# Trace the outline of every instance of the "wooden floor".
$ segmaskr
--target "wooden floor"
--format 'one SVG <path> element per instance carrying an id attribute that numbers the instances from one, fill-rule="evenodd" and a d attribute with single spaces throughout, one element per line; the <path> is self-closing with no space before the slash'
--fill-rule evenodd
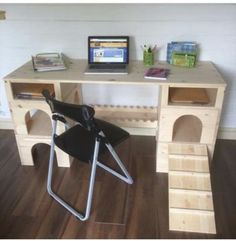
<path id="1" fill-rule="evenodd" d="M 133 185 L 128 185 L 107 174 L 102 170 L 98 170 L 92 211 L 89 221 L 81 222 L 50 198 L 46 191 L 46 183 L 49 148 L 46 144 L 38 144 L 34 152 L 36 166 L 32 167 L 21 166 L 13 132 L 8 130 L 0 130 L 0 238 L 108 238 L 173 238 L 236 238 L 236 141 L 222 140 L 217 140 L 214 161 L 212 168 L 212 182 L 216 219 L 217 235 L 213 235 L 168 231 L 168 207 L 167 174 L 155 174 L 155 137 L 145 137 L 133 136 L 127 141 L 120 145 L 117 150 L 120 156 L 125 160 L 127 167 L 135 181 Z M 55 167 L 53 187 L 64 198 L 81 210 L 85 207 L 89 167 L 81 162 L 74 161 L 71 168 L 61 168 Z"/>

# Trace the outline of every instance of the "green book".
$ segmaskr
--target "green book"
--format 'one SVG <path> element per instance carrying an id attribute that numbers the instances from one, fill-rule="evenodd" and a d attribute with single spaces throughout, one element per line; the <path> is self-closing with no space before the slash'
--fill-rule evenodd
<path id="1" fill-rule="evenodd" d="M 172 55 L 172 59 L 171 64 L 178 66 L 187 67 L 195 67 L 197 54 L 194 52 L 190 53 L 178 52 L 173 52 Z"/>

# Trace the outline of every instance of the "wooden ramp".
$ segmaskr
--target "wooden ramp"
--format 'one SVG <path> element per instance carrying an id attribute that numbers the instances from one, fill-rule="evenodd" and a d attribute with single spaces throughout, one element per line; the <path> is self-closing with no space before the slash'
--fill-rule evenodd
<path id="1" fill-rule="evenodd" d="M 205 233 L 209 233 L 216 234 L 215 219 L 210 179 L 209 162 L 207 152 L 207 146 L 203 144 L 196 144 L 170 143 L 168 147 L 169 169 L 168 179 L 169 185 L 169 230 Z"/>

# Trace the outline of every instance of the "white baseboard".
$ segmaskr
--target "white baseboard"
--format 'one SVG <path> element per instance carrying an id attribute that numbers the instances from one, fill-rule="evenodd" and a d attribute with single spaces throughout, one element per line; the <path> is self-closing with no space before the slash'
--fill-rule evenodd
<path id="1" fill-rule="evenodd" d="M 236 140 L 236 128 L 225 128 L 221 127 L 223 128 L 219 128 L 218 135 L 217 134 L 217 139 L 223 139 Z"/>
<path id="2" fill-rule="evenodd" d="M 217 137 L 219 139 L 225 139 L 236 140 L 236 128 L 219 128 L 218 134 Z M 156 130 L 155 129 L 147 128 L 123 128 L 125 129 L 132 135 L 140 135 L 151 136 L 155 136 L 156 132 Z M 7 118 L 0 118 L 0 129 L 14 129 L 14 126 L 12 120 Z"/>
<path id="3" fill-rule="evenodd" d="M 0 118 L 0 129 L 14 129 L 14 126 L 12 120 L 9 118 L 10 119 L 6 118 Z"/>

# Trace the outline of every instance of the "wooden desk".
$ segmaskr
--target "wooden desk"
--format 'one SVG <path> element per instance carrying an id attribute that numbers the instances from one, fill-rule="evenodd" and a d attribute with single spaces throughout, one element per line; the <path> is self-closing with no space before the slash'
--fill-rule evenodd
<path id="1" fill-rule="evenodd" d="M 54 89 L 56 98 L 66 102 L 82 104 L 83 100 L 81 86 L 83 84 L 112 84 L 129 86 L 134 85 L 160 86 L 160 91 L 155 98 L 158 106 L 148 107 L 94 106 L 98 118 L 104 119 L 126 128 L 141 128 L 144 134 L 156 135 L 157 140 L 156 157 L 156 172 L 169 173 L 169 186 L 170 230 L 179 230 L 215 233 L 214 214 L 212 202 L 208 159 L 212 159 L 220 118 L 226 83 L 211 62 L 199 62 L 196 68 L 185 68 L 172 66 L 161 62 L 156 66 L 170 68 L 170 74 L 167 80 L 161 81 L 157 80 L 143 79 L 145 68 L 141 61 L 131 61 L 128 75 L 83 75 L 87 62 L 83 60 L 72 60 L 67 71 L 45 72 L 33 72 L 31 61 L 27 63 L 4 78 L 10 107 L 15 126 L 15 133 L 21 159 L 22 165 L 33 165 L 31 150 L 34 145 L 41 142 L 50 144 L 51 125 L 49 108 L 44 100 L 34 99 L 19 99 L 17 94 L 33 87 L 43 88 L 45 84 L 49 85 Z M 171 102 L 170 93 L 180 90 L 184 93 L 196 89 L 205 92 L 209 100 L 207 104 L 189 101 Z M 70 166 L 69 158 L 57 148 L 58 162 L 58 166 Z M 206 207 L 199 206 L 203 199 L 210 204 Z M 203 211 L 201 215 L 195 213 L 196 209 Z M 29 111 L 38 110 L 33 116 Z M 60 126 L 59 131 L 63 131 L 64 126 Z M 210 225 L 201 225 L 205 221 Z M 195 192 L 190 191 L 194 188 Z M 180 202 L 173 201 L 178 199 Z"/>

